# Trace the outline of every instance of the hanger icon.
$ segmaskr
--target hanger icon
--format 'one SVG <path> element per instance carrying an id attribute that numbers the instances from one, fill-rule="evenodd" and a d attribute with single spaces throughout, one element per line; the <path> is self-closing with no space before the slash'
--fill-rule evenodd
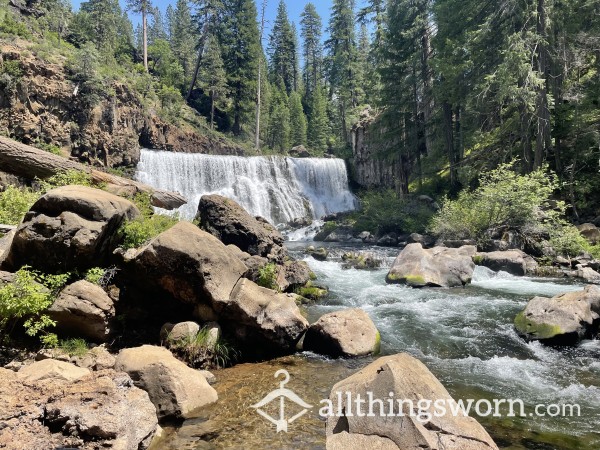
<path id="1" fill-rule="evenodd" d="M 284 387 L 290 382 L 290 374 L 285 369 L 279 369 L 274 376 L 276 378 L 283 374 L 284 378 L 280 383 L 280 387 L 272 391 L 259 402 L 251 406 L 256 409 L 259 414 L 276 426 L 276 432 L 288 432 L 288 425 L 308 412 L 313 407 L 304 401 L 292 391 Z M 288 400 L 304 408 L 303 410 L 290 418 L 286 420 L 285 411 L 285 401 Z M 279 400 L 279 418 L 274 418 L 259 408 L 261 408 L 275 400 Z"/>

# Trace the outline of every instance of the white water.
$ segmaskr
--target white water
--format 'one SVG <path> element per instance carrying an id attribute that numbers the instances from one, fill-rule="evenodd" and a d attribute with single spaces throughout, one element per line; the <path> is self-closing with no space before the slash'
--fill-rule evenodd
<path id="1" fill-rule="evenodd" d="M 306 216 L 318 219 L 327 214 L 356 209 L 356 199 L 349 190 L 347 173 L 344 161 L 340 159 L 310 158 L 217 156 L 200 154 L 190 154 L 149 150 L 142 150 L 140 162 L 137 168 L 136 179 L 152 186 L 181 193 L 189 202 L 178 210 L 181 217 L 192 220 L 195 216 L 201 195 L 218 194 L 233 199 L 252 214 L 262 216 L 275 225 Z"/>

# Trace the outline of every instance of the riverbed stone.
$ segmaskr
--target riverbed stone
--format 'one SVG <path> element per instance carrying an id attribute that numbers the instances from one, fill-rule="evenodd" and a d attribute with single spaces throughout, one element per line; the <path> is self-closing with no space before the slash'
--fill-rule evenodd
<path id="1" fill-rule="evenodd" d="M 536 297 L 529 301 L 525 309 L 515 317 L 514 325 L 518 333 L 527 340 L 534 340 L 553 345 L 572 345 L 576 344 L 586 337 L 592 337 L 597 331 L 600 324 L 600 287 L 594 286 L 586 286 L 584 290 L 557 295 L 551 298 L 541 297 Z"/>
<path id="2" fill-rule="evenodd" d="M 521 250 L 516 249 L 515 250 L 488 252 L 481 252 L 477 253 L 472 257 L 476 265 L 484 266 L 496 271 L 503 271 L 518 276 L 531 275 L 535 274 L 539 267 L 538 263 L 530 256 Z"/>
<path id="3" fill-rule="evenodd" d="M 115 369 L 127 373 L 133 380 L 136 386 L 146 391 L 155 407 L 159 419 L 173 418 L 190 418 L 199 408 L 218 401 L 217 393 L 208 383 L 202 374 L 176 359 L 170 351 L 161 347 L 146 345 L 122 350 L 117 357 Z"/>
<path id="4" fill-rule="evenodd" d="M 111 322 L 115 316 L 115 308 L 112 300 L 101 287 L 85 280 L 80 280 L 68 286 L 62 290 L 48 312 L 49 317 L 57 322 L 57 332 L 87 339 L 96 342 L 105 342 L 109 336 Z"/>
<path id="5" fill-rule="evenodd" d="M 590 267 L 580 267 L 577 271 L 577 277 L 583 279 L 586 283 L 593 284 L 600 284 L 600 273 Z"/>
<path id="6" fill-rule="evenodd" d="M 25 366 L 19 370 L 18 375 L 21 380 L 29 383 L 49 380 L 53 381 L 74 382 L 90 374 L 90 369 L 82 368 L 70 363 L 53 359 L 44 359 Z"/>
<path id="7" fill-rule="evenodd" d="M 414 287 L 451 287 L 462 286 L 471 282 L 475 265 L 472 260 L 472 256 L 476 253 L 476 246 L 464 246 L 457 249 L 442 247 L 435 247 L 431 249 L 424 249 L 420 243 L 414 243 L 406 246 L 400 253 L 394 262 L 386 278 L 387 283 L 395 283 L 404 284 Z"/>
<path id="8" fill-rule="evenodd" d="M 138 217 L 140 213 L 136 206 L 128 200 L 98 189 L 81 186 L 65 186 L 51 190 L 36 201 L 17 229 L 6 258 L 1 267 L 11 270 L 16 270 L 25 265 L 50 273 L 63 272 L 74 270 L 82 271 L 89 268 L 106 266 L 120 239 L 117 231 L 124 222 Z"/>
<path id="9" fill-rule="evenodd" d="M 358 308 L 325 314 L 315 323 L 309 327 L 304 338 L 303 349 L 334 357 L 357 357 L 378 354 L 380 349 L 380 333 L 366 312 Z"/>
<path id="10" fill-rule="evenodd" d="M 364 436 L 376 436 L 392 441 L 397 449 L 406 450 L 430 449 L 434 450 L 497 450 L 498 448 L 484 428 L 473 418 L 462 415 L 453 416 L 450 412 L 440 417 L 434 416 L 434 401 L 454 402 L 452 398 L 444 387 L 422 362 L 407 354 L 399 354 L 380 358 L 354 374 L 336 384 L 332 389 L 329 398 L 333 406 L 333 412 L 338 412 L 338 401 L 341 401 L 344 413 L 340 418 L 335 413 L 327 418 L 326 431 L 328 448 L 333 448 L 342 439 L 347 448 L 363 448 Z M 367 416 L 368 406 L 363 405 L 365 414 L 361 416 L 355 413 L 356 405 L 346 404 L 349 395 L 353 402 L 359 395 L 366 400 L 369 392 L 374 399 L 380 399 L 385 403 L 390 397 L 390 392 L 394 392 L 394 398 L 403 400 L 403 416 L 395 415 L 381 415 Z M 376 441 L 385 449 L 390 448 L 388 441 Z M 341 438 L 335 436 L 342 433 L 349 433 Z M 409 402 L 413 402 L 414 408 L 410 408 Z M 424 413 L 417 417 L 418 412 Z"/>
<path id="11" fill-rule="evenodd" d="M 262 218 L 252 216 L 238 203 L 225 197 L 217 195 L 205 195 L 200 199 L 197 217 L 200 221 L 202 229 L 213 235 L 227 245 L 232 244 L 251 255 L 257 255 L 278 262 L 283 262 L 288 252 L 283 245 L 284 239 L 280 232 L 272 225 Z"/>

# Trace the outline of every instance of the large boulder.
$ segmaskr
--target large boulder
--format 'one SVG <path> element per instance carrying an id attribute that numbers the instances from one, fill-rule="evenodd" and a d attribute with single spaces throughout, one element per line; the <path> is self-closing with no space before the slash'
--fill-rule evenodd
<path id="1" fill-rule="evenodd" d="M 50 191 L 40 198 L 31 208 L 18 228 L 12 242 L 10 249 L 2 267 L 15 270 L 25 265 L 47 272 L 64 272 L 76 269 L 80 271 L 97 266 L 105 266 L 119 241 L 119 237 L 117 231 L 124 221 L 136 218 L 140 213 L 134 204 L 125 199 L 101 190 L 82 186 L 65 186 Z"/>
<path id="2" fill-rule="evenodd" d="M 521 250 L 515 249 L 514 250 L 490 252 L 486 253 L 476 253 L 473 257 L 473 261 L 478 265 L 487 267 L 495 271 L 504 271 L 517 276 L 521 276 L 535 274 L 539 266 L 537 262 L 530 256 Z"/>
<path id="3" fill-rule="evenodd" d="M 476 253 L 476 246 L 465 246 L 458 248 L 435 247 L 431 249 L 424 249 L 420 243 L 414 243 L 406 246 L 395 260 L 386 278 L 387 283 L 397 283 L 406 284 L 413 287 L 451 287 L 462 286 L 471 282 L 475 265 L 472 260 L 472 256 Z"/>
<path id="4" fill-rule="evenodd" d="M 264 219 L 252 217 L 246 210 L 233 200 L 217 195 L 207 195 L 202 197 L 199 203 L 197 217 L 200 221 L 202 228 L 226 244 L 233 244 L 249 254 L 265 257 L 273 261 L 282 262 L 287 254 L 286 250 L 283 246 L 284 238 L 275 227 L 271 225 Z"/>
<path id="5" fill-rule="evenodd" d="M 96 450 L 100 448 L 111 448 L 117 450 L 143 450 L 148 448 L 157 428 L 157 419 L 154 406 L 150 401 L 147 393 L 135 387 L 128 375 L 110 370 L 92 373 L 71 382 L 53 379 L 27 380 L 8 370 L 0 369 L 0 448 L 12 450 L 74 448 L 85 450 Z"/>
<path id="6" fill-rule="evenodd" d="M 272 353 L 293 352 L 297 343 L 308 327 L 308 322 L 302 315 L 295 302 L 296 296 L 292 294 L 281 294 L 269 289 L 264 288 L 247 279 L 241 279 L 235 287 L 228 302 L 217 302 L 215 308 L 220 318 L 219 322 L 227 332 L 234 335 L 239 343 L 244 346 L 244 350 L 249 353 Z"/>
<path id="7" fill-rule="evenodd" d="M 45 359 L 25 366 L 19 370 L 18 375 L 21 380 L 25 382 L 35 382 L 52 380 L 55 381 L 74 382 L 90 374 L 90 370 L 85 368 L 78 367 L 70 363 L 53 359 Z"/>
<path id="8" fill-rule="evenodd" d="M 315 276 L 305 261 L 285 261 L 281 267 L 280 265 L 277 275 L 276 282 L 280 290 L 286 292 L 290 292 L 297 288 L 305 285 Z"/>
<path id="9" fill-rule="evenodd" d="M 378 359 L 358 372 L 335 385 L 330 393 L 331 413 L 327 419 L 326 431 L 327 437 L 327 449 L 332 450 L 342 448 L 373 448 L 388 449 L 411 450 L 427 449 L 434 450 L 497 450 L 498 448 L 489 435 L 475 419 L 462 414 L 452 415 L 449 405 L 446 414 L 434 414 L 435 408 L 434 402 L 444 402 L 447 406 L 454 402 L 449 393 L 422 362 L 407 354 L 398 354 Z M 402 414 L 395 408 L 394 415 L 378 415 L 379 407 L 374 401 L 374 414 L 368 415 L 368 406 L 363 403 L 362 414 L 359 414 L 355 402 L 359 395 L 365 400 L 369 398 L 380 399 L 385 406 L 391 394 L 397 400 L 402 400 Z M 343 411 L 343 415 L 338 417 L 338 411 Z"/>
<path id="10" fill-rule="evenodd" d="M 586 238 L 591 244 L 597 244 L 600 240 L 600 229 L 595 225 L 591 223 L 586 223 L 581 225 L 577 226 L 577 228 L 582 236 Z"/>
<path id="11" fill-rule="evenodd" d="M 147 292 L 156 295 L 160 292 L 169 298 L 193 307 L 200 303 L 212 307 L 213 303 L 228 302 L 234 287 L 247 270 L 246 266 L 221 242 L 217 238 L 188 222 L 180 222 L 161 234 L 140 250 L 133 260 L 133 270 L 132 281 Z M 209 319 L 205 317 L 197 317 L 202 320 Z"/>
<path id="12" fill-rule="evenodd" d="M 554 345 L 572 345 L 587 337 L 592 337 L 597 330 L 600 323 L 600 288 L 595 286 L 587 286 L 585 290 L 558 295 L 552 298 L 536 297 L 529 301 L 525 309 L 517 315 L 514 322 L 517 332 L 527 340 L 535 340 Z"/>
<path id="13" fill-rule="evenodd" d="M 303 349 L 334 357 L 354 357 L 365 356 L 379 353 L 380 347 L 380 334 L 367 313 L 361 309 L 349 309 L 326 314 L 315 323 L 309 327 L 304 338 Z"/>
<path id="14" fill-rule="evenodd" d="M 64 288 L 48 311 L 48 315 L 57 322 L 57 332 L 85 338 L 95 342 L 105 342 L 110 334 L 110 324 L 115 315 L 115 308 L 112 300 L 101 287 L 84 280 L 80 280 Z"/>
<path id="15" fill-rule="evenodd" d="M 201 373 L 189 367 L 175 358 L 169 350 L 161 347 L 145 345 L 140 347 L 121 350 L 115 365 L 115 370 L 126 372 L 133 380 L 136 386 L 148 392 L 150 399 L 155 406 L 159 419 L 172 418 L 188 418 L 201 407 L 216 402 L 218 397 L 216 392 L 208 383 Z"/>

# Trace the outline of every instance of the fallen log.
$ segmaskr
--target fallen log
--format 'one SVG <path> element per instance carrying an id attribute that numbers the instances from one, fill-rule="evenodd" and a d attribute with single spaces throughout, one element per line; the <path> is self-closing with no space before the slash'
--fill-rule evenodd
<path id="1" fill-rule="evenodd" d="M 70 170 L 82 171 L 88 173 L 95 184 L 107 184 L 107 190 L 118 193 L 124 192 L 133 193 L 142 192 L 151 194 L 152 205 L 158 207 L 170 210 L 178 208 L 187 202 L 184 197 L 177 193 L 154 188 L 145 184 L 97 170 L 91 167 L 45 151 L 26 145 L 5 137 L 0 136 L 0 170 L 22 177 L 33 180 L 35 178 L 46 179 L 58 173 Z"/>

